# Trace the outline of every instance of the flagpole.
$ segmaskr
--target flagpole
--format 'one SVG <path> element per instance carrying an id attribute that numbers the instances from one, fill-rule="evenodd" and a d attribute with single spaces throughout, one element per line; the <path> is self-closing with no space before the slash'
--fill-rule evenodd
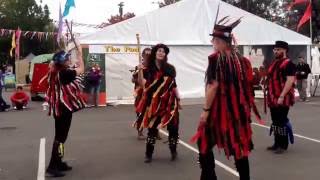
<path id="1" fill-rule="evenodd" d="M 311 8 L 311 13 L 310 22 L 310 34 L 311 42 L 311 46 L 313 43 L 313 35 L 312 22 L 312 10 Z M 310 0 L 311 7 L 312 7 L 312 0 Z"/>
<path id="2" fill-rule="evenodd" d="M 76 42 L 74 37 L 72 33 L 72 30 L 69 25 L 67 20 L 65 20 L 65 21 L 67 25 L 67 27 L 70 33 L 70 39 L 74 44 L 76 49 L 79 50 Z"/>
<path id="3" fill-rule="evenodd" d="M 311 67 L 311 69 L 313 64 L 312 60 L 313 62 L 312 57 L 312 53 L 313 37 L 312 21 L 312 0 L 310 0 L 311 10 L 310 25 L 310 35 L 311 43 L 309 47 L 309 57 L 306 58 L 310 60 L 309 61 Z M 308 77 L 308 81 L 309 81 L 307 85 L 307 89 L 309 87 L 310 98 L 312 96 L 311 87 L 311 81 L 310 77 Z"/>

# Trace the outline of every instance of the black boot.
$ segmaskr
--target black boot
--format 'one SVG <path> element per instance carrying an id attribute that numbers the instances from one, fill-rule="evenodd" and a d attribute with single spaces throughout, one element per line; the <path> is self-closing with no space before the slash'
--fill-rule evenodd
<path id="1" fill-rule="evenodd" d="M 174 137 L 170 137 L 169 140 L 169 147 L 171 154 L 171 161 L 175 161 L 177 157 L 178 153 L 177 155 L 177 150 L 178 138 Z"/>
<path id="2" fill-rule="evenodd" d="M 48 174 L 52 177 L 63 177 L 66 175 L 64 173 L 55 168 L 56 169 L 48 167 L 46 171 L 47 175 Z"/>
<path id="3" fill-rule="evenodd" d="M 154 151 L 154 147 L 156 140 L 156 138 L 154 137 L 148 137 L 147 140 L 146 146 L 145 161 L 143 162 L 147 163 L 151 163 L 152 161 L 152 156 Z"/>
<path id="4" fill-rule="evenodd" d="M 72 169 L 71 165 L 70 167 L 66 162 L 61 162 L 58 166 L 58 170 L 63 171 L 71 171 Z"/>
<path id="5" fill-rule="evenodd" d="M 247 157 L 237 160 L 235 160 L 235 164 L 238 172 L 239 172 L 240 180 L 250 180 L 250 174 L 249 161 Z"/>
<path id="6" fill-rule="evenodd" d="M 215 171 L 215 161 L 214 157 L 213 152 L 210 152 L 204 155 L 202 154 L 199 154 L 199 161 L 201 169 L 201 175 L 200 180 L 217 180 L 217 177 Z"/>
<path id="7" fill-rule="evenodd" d="M 277 144 L 275 144 L 266 148 L 268 149 L 266 150 L 271 151 L 275 151 L 279 148 L 275 145 Z"/>
<path id="8" fill-rule="evenodd" d="M 63 150 L 63 144 L 57 141 L 55 141 L 53 145 L 51 159 L 48 167 L 46 172 L 51 176 L 54 177 L 62 177 L 66 175 L 59 169 L 59 165 L 63 162 L 62 161 L 63 154 L 61 150 Z"/>

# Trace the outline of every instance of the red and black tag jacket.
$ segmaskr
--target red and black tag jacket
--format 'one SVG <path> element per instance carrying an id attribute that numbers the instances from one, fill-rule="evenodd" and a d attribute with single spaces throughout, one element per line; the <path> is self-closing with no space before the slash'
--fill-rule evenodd
<path id="1" fill-rule="evenodd" d="M 49 115 L 53 114 L 58 117 L 61 115 L 62 108 L 67 108 L 70 112 L 75 112 L 81 109 L 85 108 L 85 102 L 81 93 L 83 87 L 81 78 L 76 76 L 76 71 L 67 69 L 65 70 L 51 70 L 48 75 L 48 82 L 49 86 L 46 95 L 46 99 L 49 105 Z"/>
<path id="2" fill-rule="evenodd" d="M 192 140 L 201 139 L 200 153 L 206 153 L 209 144 L 216 145 L 219 149 L 223 149 L 227 157 L 233 155 L 237 159 L 248 156 L 252 148 L 251 112 L 252 110 L 260 121 L 260 116 L 254 103 L 254 98 L 252 86 L 253 74 L 250 61 L 239 54 L 232 51 L 230 56 L 226 56 L 220 53 L 216 53 L 209 56 L 209 63 L 207 71 L 207 83 L 214 81 L 218 81 L 218 86 L 215 97 L 211 106 L 210 114 L 206 124 L 200 124 L 197 133 Z M 210 132 L 205 132 L 208 128 Z M 207 133 L 211 133 L 210 137 Z"/>
<path id="3" fill-rule="evenodd" d="M 276 60 L 271 64 L 268 70 L 267 82 L 267 98 L 268 106 L 271 107 L 277 107 L 278 103 L 277 102 L 285 86 L 286 81 L 288 76 L 295 76 L 296 72 L 296 67 L 287 57 L 286 59 Z M 285 94 L 283 106 L 287 106 L 288 107 L 294 105 L 295 101 L 295 97 L 294 84 L 286 95 Z"/>
<path id="4" fill-rule="evenodd" d="M 158 71 L 154 74 L 147 73 L 146 77 L 145 77 L 147 81 L 143 92 L 142 97 L 137 108 L 137 112 L 140 113 L 138 120 L 142 120 L 141 128 L 152 128 L 155 122 L 159 117 L 161 120 L 159 126 L 164 127 L 171 123 L 174 125 L 178 126 L 179 121 L 178 106 L 178 98 L 176 94 L 175 89 L 177 87 L 175 77 L 175 70 L 172 65 L 168 65 L 166 68 Z"/>

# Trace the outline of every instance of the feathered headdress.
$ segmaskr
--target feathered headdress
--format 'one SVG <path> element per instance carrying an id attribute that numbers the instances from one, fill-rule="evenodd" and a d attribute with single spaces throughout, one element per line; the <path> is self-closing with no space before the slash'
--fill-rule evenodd
<path id="1" fill-rule="evenodd" d="M 216 23 L 214 27 L 213 32 L 210 36 L 216 37 L 224 40 L 230 43 L 231 43 L 233 38 L 232 35 L 232 31 L 236 26 L 240 24 L 242 17 L 235 21 L 231 23 L 229 23 L 231 19 L 230 18 L 229 16 L 226 16 Z"/>

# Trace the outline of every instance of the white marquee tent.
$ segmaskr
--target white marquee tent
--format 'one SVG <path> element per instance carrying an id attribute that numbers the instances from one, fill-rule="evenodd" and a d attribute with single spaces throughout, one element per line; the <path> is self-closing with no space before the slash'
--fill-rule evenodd
<path id="1" fill-rule="evenodd" d="M 229 16 L 234 20 L 243 17 L 241 23 L 233 31 L 237 39 L 238 44 L 246 46 L 255 45 L 273 45 L 276 40 L 285 40 L 291 45 L 301 45 L 308 46 L 311 42 L 310 38 L 304 36 L 242 10 L 226 3 L 215 0 L 184 0 L 174 4 L 149 13 L 143 16 L 133 18 L 123 22 L 107 27 L 101 31 L 95 33 L 82 38 L 80 44 L 89 45 L 89 53 L 102 53 L 106 55 L 106 90 L 108 95 L 108 99 L 121 99 L 132 98 L 132 89 L 130 69 L 137 65 L 137 54 L 127 50 L 136 46 L 136 33 L 140 33 L 142 46 L 145 47 L 159 43 L 164 43 L 170 46 L 169 62 L 176 66 L 177 72 L 177 81 L 180 92 L 183 98 L 203 97 L 204 93 L 204 76 L 207 64 L 207 57 L 212 51 L 209 34 L 211 33 L 217 14 L 218 14 L 218 20 L 225 16 Z M 220 9 L 218 13 L 218 5 L 220 2 Z"/>

